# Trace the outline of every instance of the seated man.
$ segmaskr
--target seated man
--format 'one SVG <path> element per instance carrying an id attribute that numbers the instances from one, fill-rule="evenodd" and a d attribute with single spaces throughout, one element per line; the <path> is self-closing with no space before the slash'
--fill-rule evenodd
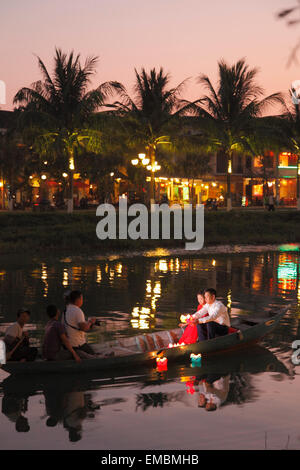
<path id="1" fill-rule="evenodd" d="M 81 291 L 72 291 L 68 298 L 68 303 L 62 319 L 70 344 L 81 359 L 88 359 L 95 358 L 96 354 L 90 345 L 86 341 L 86 336 L 85 332 L 89 331 L 95 323 L 95 318 L 86 322 L 84 314 L 81 308 L 83 301 L 83 297 Z"/>
<path id="2" fill-rule="evenodd" d="M 45 335 L 43 345 L 43 357 L 49 361 L 58 360 L 63 360 L 70 359 L 74 358 L 76 362 L 81 362 L 81 359 L 72 347 L 66 335 L 65 329 L 62 323 L 58 321 L 60 314 L 60 312 L 55 305 L 49 305 L 47 308 L 47 314 L 50 319 L 47 324 L 45 328 Z M 63 345 L 65 348 L 64 350 Z"/>
<path id="3" fill-rule="evenodd" d="M 206 303 L 203 308 L 197 311 L 192 317 L 197 322 L 198 334 L 199 341 L 210 339 L 228 334 L 228 330 L 230 326 L 230 321 L 227 309 L 220 301 L 216 300 L 216 293 L 215 289 L 205 289 L 204 296 Z M 204 314 L 208 314 L 208 315 L 203 317 Z"/>
<path id="4" fill-rule="evenodd" d="M 6 345 L 7 353 L 7 360 L 18 361 L 34 361 L 36 357 L 38 352 L 37 348 L 29 346 L 29 342 L 28 333 L 23 331 L 24 325 L 29 322 L 30 318 L 30 310 L 20 309 L 17 313 L 17 322 L 8 327 L 5 334 L 4 341 Z"/>

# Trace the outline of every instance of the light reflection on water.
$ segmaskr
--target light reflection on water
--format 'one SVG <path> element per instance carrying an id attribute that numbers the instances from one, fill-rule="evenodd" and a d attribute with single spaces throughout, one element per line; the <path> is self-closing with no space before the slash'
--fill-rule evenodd
<path id="1" fill-rule="evenodd" d="M 257 313 L 272 303 L 282 303 L 299 298 L 299 252 L 273 252 L 259 254 L 219 255 L 196 257 L 165 257 L 160 259 L 140 258 L 107 261 L 90 259 L 77 261 L 70 258 L 58 261 L 46 260 L 11 266 L 2 265 L 0 280 L 0 307 L 5 322 L 13 321 L 17 310 L 24 305 L 32 310 L 32 321 L 45 324 L 45 306 L 53 302 L 62 308 L 64 292 L 71 289 L 82 289 L 84 296 L 84 309 L 87 316 L 102 317 L 112 324 L 118 322 L 118 334 L 129 334 L 130 330 L 168 327 L 175 326 L 180 314 L 193 311 L 196 307 L 196 292 L 208 286 L 217 288 L 218 295 L 229 308 L 247 310 Z"/>
<path id="2" fill-rule="evenodd" d="M 225 356 L 204 361 L 201 368 L 192 368 L 187 363 L 170 366 L 167 372 L 158 373 L 155 368 L 113 371 L 106 375 L 57 377 L 53 376 L 21 379 L 10 378 L 0 388 L 1 405 L 0 426 L 0 448 L 65 448 L 126 449 L 145 448 L 168 449 L 235 448 L 299 448 L 299 375 L 297 369 L 291 362 L 291 343 L 300 336 L 300 308 L 299 252 L 278 252 L 226 255 L 216 254 L 199 257 L 178 257 L 147 258 L 96 260 L 54 260 L 45 259 L 32 262 L 22 260 L 10 265 L 0 265 L 0 314 L 2 323 L 14 322 L 15 312 L 24 304 L 32 310 L 32 323 L 38 326 L 32 333 L 38 340 L 46 322 L 45 308 L 50 302 L 62 306 L 64 292 L 68 289 L 81 289 L 84 294 L 84 310 L 87 316 L 97 316 L 104 320 L 100 333 L 100 339 L 136 334 L 137 330 L 162 329 L 176 326 L 181 314 L 192 312 L 196 307 L 196 292 L 208 286 L 216 288 L 219 296 L 235 316 L 248 312 L 259 318 L 268 307 L 275 310 L 278 305 L 293 304 L 292 313 L 284 318 L 275 332 L 264 340 L 261 347 L 237 355 Z M 199 397 L 203 390 L 210 396 L 217 396 L 218 407 L 211 411 L 199 406 Z"/>

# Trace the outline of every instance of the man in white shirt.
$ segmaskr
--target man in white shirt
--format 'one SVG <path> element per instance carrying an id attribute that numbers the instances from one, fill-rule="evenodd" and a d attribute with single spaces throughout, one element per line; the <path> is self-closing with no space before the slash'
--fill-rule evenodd
<path id="1" fill-rule="evenodd" d="M 81 309 L 83 302 L 83 297 L 81 291 L 72 291 L 69 296 L 69 302 L 64 313 L 62 318 L 69 341 L 72 347 L 81 359 L 89 359 L 95 357 L 95 353 L 91 346 L 86 341 L 86 336 L 85 332 L 89 331 L 95 323 L 95 319 L 93 319 L 86 321 L 83 311 Z"/>
<path id="2" fill-rule="evenodd" d="M 230 321 L 227 309 L 220 301 L 216 300 L 216 293 L 215 289 L 210 288 L 205 290 L 204 295 L 206 303 L 203 308 L 198 311 L 192 316 L 197 325 L 199 341 L 210 339 L 228 334 L 228 329 L 230 326 Z"/>

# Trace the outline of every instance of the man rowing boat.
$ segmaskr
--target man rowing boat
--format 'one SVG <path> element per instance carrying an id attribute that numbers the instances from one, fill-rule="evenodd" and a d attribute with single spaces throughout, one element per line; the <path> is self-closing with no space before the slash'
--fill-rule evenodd
<path id="1" fill-rule="evenodd" d="M 25 362 L 26 361 L 34 361 L 37 355 L 38 351 L 36 347 L 31 347 L 29 343 L 29 337 L 28 332 L 24 332 L 24 328 L 25 324 L 29 322 L 30 318 L 30 311 L 26 309 L 20 309 L 17 313 L 17 321 L 13 324 L 8 327 L 5 333 L 4 341 L 6 345 L 7 353 L 6 359 L 9 360 Z"/>

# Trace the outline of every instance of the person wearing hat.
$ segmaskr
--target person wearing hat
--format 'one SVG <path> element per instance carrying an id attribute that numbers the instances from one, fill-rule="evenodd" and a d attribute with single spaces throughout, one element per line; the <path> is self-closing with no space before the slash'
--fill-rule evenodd
<path id="1" fill-rule="evenodd" d="M 20 309 L 17 313 L 17 321 L 13 324 L 8 327 L 5 333 L 4 341 L 6 345 L 7 353 L 7 360 L 18 361 L 34 361 L 37 355 L 38 351 L 36 347 L 30 347 L 28 333 L 23 331 L 24 325 L 29 322 L 30 318 L 30 311 L 25 309 Z"/>

